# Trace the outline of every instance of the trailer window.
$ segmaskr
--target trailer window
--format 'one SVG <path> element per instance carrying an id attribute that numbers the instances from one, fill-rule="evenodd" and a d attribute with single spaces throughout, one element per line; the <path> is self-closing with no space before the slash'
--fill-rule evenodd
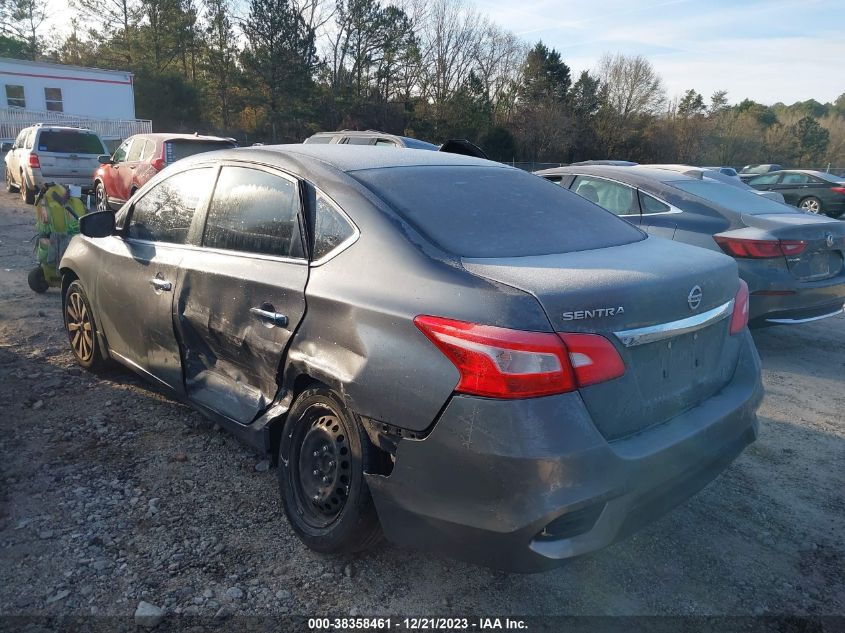
<path id="1" fill-rule="evenodd" d="M 63 112 L 63 107 L 62 92 L 60 88 L 44 88 L 45 96 L 46 110 L 48 111 Z"/>
<path id="2" fill-rule="evenodd" d="M 24 91 L 24 87 L 20 85 L 7 85 L 5 86 L 7 105 L 11 108 L 25 108 L 26 106 Z"/>

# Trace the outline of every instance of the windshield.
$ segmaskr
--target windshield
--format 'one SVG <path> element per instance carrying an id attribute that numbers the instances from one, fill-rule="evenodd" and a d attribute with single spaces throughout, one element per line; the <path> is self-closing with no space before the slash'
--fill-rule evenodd
<path id="1" fill-rule="evenodd" d="M 95 133 L 85 131 L 63 130 L 43 130 L 38 138 L 38 151 L 74 154 L 90 154 L 97 155 L 104 154 L 105 150 L 101 141 Z"/>
<path id="2" fill-rule="evenodd" d="M 189 156 L 205 152 L 236 147 L 235 143 L 228 141 L 210 141 L 185 139 L 183 140 L 173 140 L 165 142 L 165 158 L 167 165 L 176 161 Z"/>
<path id="3" fill-rule="evenodd" d="M 694 180 L 687 181 L 675 181 L 666 183 L 685 192 L 692 194 L 733 211 L 752 215 L 774 213 L 794 213 L 796 209 L 777 202 L 749 191 L 720 183 Z"/>
<path id="4" fill-rule="evenodd" d="M 431 240 L 446 251 L 459 256 L 481 258 L 527 256 L 587 250 L 635 242 L 645 238 L 641 231 L 597 206 L 555 184 L 522 171 L 497 167 L 418 166 L 355 171 L 350 174 L 381 197 L 389 206 Z"/>

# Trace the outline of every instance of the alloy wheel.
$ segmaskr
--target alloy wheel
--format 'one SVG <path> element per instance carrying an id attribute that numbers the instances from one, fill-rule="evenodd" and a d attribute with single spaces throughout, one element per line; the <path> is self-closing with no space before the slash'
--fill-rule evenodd
<path id="1" fill-rule="evenodd" d="M 66 297 L 66 326 L 72 349 L 81 362 L 88 363 L 92 358 L 94 351 L 94 337 L 91 317 L 81 294 L 77 291 L 73 291 Z"/>
<path id="2" fill-rule="evenodd" d="M 106 197 L 106 192 L 104 187 L 102 183 L 98 183 L 96 189 L 96 207 L 97 211 L 105 211 L 109 210 L 109 209 Z"/>
<path id="3" fill-rule="evenodd" d="M 808 199 L 801 202 L 801 208 L 812 213 L 817 214 L 821 211 L 820 205 L 818 200 L 814 199 Z"/>

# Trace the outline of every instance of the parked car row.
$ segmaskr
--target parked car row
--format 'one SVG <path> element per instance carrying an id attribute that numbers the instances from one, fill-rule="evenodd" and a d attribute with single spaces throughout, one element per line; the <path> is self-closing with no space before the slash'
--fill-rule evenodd
<path id="1" fill-rule="evenodd" d="M 412 140 L 369 131 L 316 134 L 304 144 L 203 151 L 201 136 L 182 159 L 166 146 L 184 140 L 173 135 L 133 138 L 97 172 L 104 189 L 100 211 L 85 215 L 61 262 L 63 315 L 71 350 L 80 366 L 93 369 L 112 359 L 140 373 L 274 459 L 287 520 L 305 545 L 322 552 L 351 552 L 370 547 L 382 538 L 509 570 L 538 571 L 614 542 L 660 516 L 710 482 L 757 436 L 756 410 L 762 398 L 759 359 L 747 326 L 813 320 L 841 312 L 845 301 L 845 223 L 811 215 L 721 180 L 732 175 L 684 166 L 582 165 L 530 173 L 472 156 L 469 144 L 454 142 L 411 149 Z M 141 178 L 116 187 L 114 177 L 130 162 Z"/>
<path id="2" fill-rule="evenodd" d="M 201 152 L 235 147 L 236 143 L 231 139 L 193 134 L 138 134 L 127 139 L 110 155 L 106 154 L 103 142 L 95 132 L 79 128 L 38 124 L 22 130 L 9 148 L 4 159 L 7 192 L 19 191 L 23 201 L 31 205 L 39 188 L 48 183 L 79 185 L 86 192 L 95 192 L 98 210 L 115 209 L 124 203 L 135 191 L 166 166 L 182 158 Z"/>

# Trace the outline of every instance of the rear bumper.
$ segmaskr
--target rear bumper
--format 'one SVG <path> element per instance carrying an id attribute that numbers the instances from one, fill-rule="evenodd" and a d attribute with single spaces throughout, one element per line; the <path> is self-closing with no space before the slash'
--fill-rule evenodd
<path id="1" fill-rule="evenodd" d="M 749 321 L 752 327 L 769 324 L 778 320 L 801 322 L 803 320 L 832 315 L 840 311 L 845 303 L 845 273 L 821 281 L 803 282 L 796 279 L 785 268 L 768 265 L 764 261 L 751 263 L 745 262 L 740 264 L 740 275 L 748 284 L 751 292 L 750 301 Z M 772 291 L 777 292 L 790 292 L 793 294 L 759 294 Z"/>
<path id="2" fill-rule="evenodd" d="M 44 174 L 41 169 L 33 169 L 29 168 L 26 173 L 27 184 L 32 188 L 39 188 L 45 184 L 50 183 L 65 185 L 79 185 L 84 191 L 89 191 L 93 190 L 93 178 L 89 175 L 70 174 L 52 173 Z"/>
<path id="3" fill-rule="evenodd" d="M 437 550 L 450 556 L 513 571 L 534 572 L 554 567 L 565 559 L 604 547 L 664 514 L 715 478 L 757 435 L 756 410 L 762 397 L 759 359 L 747 330 L 740 359 L 732 381 L 716 395 L 668 422 L 635 435 L 609 442 L 597 431 L 578 393 L 507 402 L 460 396 L 453 397 L 430 434 L 423 440 L 402 440 L 398 446 L 394 468 L 390 476 L 368 475 L 368 481 L 387 538 L 399 544 Z"/>

